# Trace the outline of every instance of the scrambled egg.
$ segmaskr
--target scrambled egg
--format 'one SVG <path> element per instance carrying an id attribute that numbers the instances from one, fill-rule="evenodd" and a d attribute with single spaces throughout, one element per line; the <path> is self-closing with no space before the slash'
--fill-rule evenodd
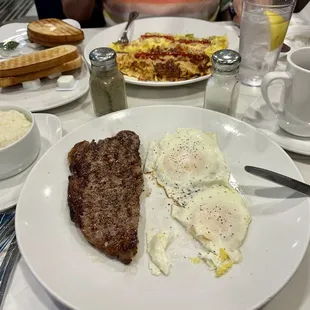
<path id="1" fill-rule="evenodd" d="M 109 46 L 117 52 L 126 53 L 127 53 L 148 52 L 157 47 L 157 46 L 163 48 L 169 48 L 171 45 L 171 41 L 167 40 L 163 38 L 148 38 L 150 39 L 140 40 L 140 39 L 133 41 L 129 44 L 124 46 L 125 45 L 115 44 L 113 43 Z"/>
<path id="2" fill-rule="evenodd" d="M 171 49 L 172 47 L 179 46 L 183 48 L 187 51 L 199 52 L 204 51 L 207 56 L 211 57 L 214 52 L 228 47 L 228 41 L 226 35 L 222 36 L 214 36 L 206 38 L 196 38 L 193 34 L 183 35 L 158 34 L 154 33 L 154 35 L 163 36 L 161 37 L 152 37 L 150 32 L 150 37 L 145 38 L 141 37 L 131 42 L 127 45 L 122 45 L 114 43 L 110 44 L 110 48 L 114 49 L 118 53 L 126 53 L 149 52 L 157 47 L 158 47 L 162 50 L 167 49 Z M 210 44 L 206 45 L 198 42 L 202 40 L 209 40 Z M 188 40 L 188 42 L 195 41 L 192 43 L 178 43 L 179 39 L 184 40 Z M 165 38 L 165 36 L 172 37 L 174 38 L 175 42 L 173 42 L 169 39 Z"/>
<path id="3" fill-rule="evenodd" d="M 155 33 L 147 33 L 136 40 L 132 41 L 127 45 L 115 44 L 113 43 L 109 46 L 119 54 L 117 58 L 119 69 L 122 73 L 130 77 L 134 77 L 140 80 L 165 81 L 177 81 L 186 80 L 210 74 L 211 66 L 211 56 L 216 51 L 227 48 L 228 45 L 227 36 L 214 36 L 207 38 L 197 38 L 192 35 L 175 35 Z"/>

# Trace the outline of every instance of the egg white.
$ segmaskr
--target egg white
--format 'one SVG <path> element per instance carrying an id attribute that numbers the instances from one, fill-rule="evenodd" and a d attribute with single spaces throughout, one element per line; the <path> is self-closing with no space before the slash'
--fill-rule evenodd
<path id="1" fill-rule="evenodd" d="M 166 252 L 166 250 L 170 243 L 172 238 L 171 232 L 167 231 L 162 231 L 158 233 L 147 233 L 147 250 L 151 259 L 149 264 L 149 268 L 153 275 L 159 275 L 162 273 L 165 275 L 169 275 L 171 266 L 170 260 Z"/>

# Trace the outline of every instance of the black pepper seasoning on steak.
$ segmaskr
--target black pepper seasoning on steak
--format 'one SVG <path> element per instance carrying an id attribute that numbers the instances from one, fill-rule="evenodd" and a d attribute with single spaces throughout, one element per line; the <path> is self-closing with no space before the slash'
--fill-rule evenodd
<path id="1" fill-rule="evenodd" d="M 108 255 L 119 259 L 123 264 L 130 264 L 133 256 L 137 253 L 138 237 L 138 227 L 140 212 L 140 195 L 143 189 L 143 177 L 139 152 L 140 141 L 138 135 L 130 131 L 121 131 L 116 136 L 95 142 L 82 141 L 76 144 L 68 154 L 69 166 L 71 173 L 68 186 L 68 202 L 71 219 L 81 230 L 86 239 L 95 247 Z"/>

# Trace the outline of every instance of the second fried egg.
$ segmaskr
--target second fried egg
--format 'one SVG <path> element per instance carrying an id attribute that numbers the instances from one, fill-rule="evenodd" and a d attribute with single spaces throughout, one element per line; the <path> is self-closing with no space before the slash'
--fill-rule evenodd
<path id="1" fill-rule="evenodd" d="M 242 260 L 242 255 L 240 249 L 243 243 L 247 233 L 248 227 L 251 221 L 251 217 L 248 209 L 242 197 L 237 192 L 230 188 L 220 185 L 213 185 L 197 194 L 185 207 L 173 206 L 172 212 L 172 216 L 181 223 L 192 236 L 200 242 L 206 252 L 201 254 L 201 258 L 207 263 L 210 269 L 215 270 L 217 276 L 224 274 L 233 264 L 238 263 Z"/>

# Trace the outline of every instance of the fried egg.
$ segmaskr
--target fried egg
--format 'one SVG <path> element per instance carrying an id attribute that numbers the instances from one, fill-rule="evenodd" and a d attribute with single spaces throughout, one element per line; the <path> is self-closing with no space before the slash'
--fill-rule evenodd
<path id="1" fill-rule="evenodd" d="M 151 142 L 144 169 L 145 173 L 151 173 L 156 179 L 158 184 L 163 187 L 168 197 L 174 200 L 174 204 L 172 208 L 172 217 L 178 221 L 202 246 L 202 250 L 199 256 L 217 276 L 221 276 L 231 269 L 233 265 L 242 261 L 242 254 L 240 249 L 246 237 L 251 218 L 248 208 L 242 196 L 229 185 L 230 173 L 217 143 L 216 134 L 204 132 L 199 129 L 177 129 L 175 133 L 166 135 L 162 140 Z"/>
<path id="2" fill-rule="evenodd" d="M 145 173 L 153 173 L 157 181 L 165 190 L 168 197 L 173 199 L 179 206 L 184 206 L 198 193 L 208 186 L 215 184 L 219 184 L 228 185 L 230 172 L 226 165 L 224 158 L 218 147 L 215 133 L 207 133 L 197 129 L 178 129 L 174 134 L 167 134 L 163 139 L 158 142 L 152 142 L 150 145 L 144 169 Z"/>
<path id="3" fill-rule="evenodd" d="M 240 194 L 231 188 L 221 185 L 213 185 L 196 194 L 184 207 L 174 205 L 172 209 L 172 216 L 181 223 L 192 236 L 201 243 L 205 252 L 200 254 L 201 258 L 206 262 L 210 269 L 215 271 L 216 275 L 220 276 L 229 270 L 233 265 L 242 261 L 242 255 L 240 249 L 245 239 L 251 219 L 249 211 L 243 199 Z"/>

